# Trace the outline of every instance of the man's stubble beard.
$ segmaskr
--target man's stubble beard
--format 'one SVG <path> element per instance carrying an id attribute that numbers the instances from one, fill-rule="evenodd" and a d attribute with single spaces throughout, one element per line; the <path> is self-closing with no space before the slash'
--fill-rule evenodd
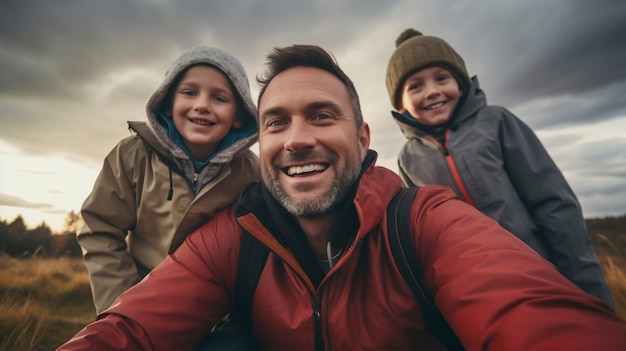
<path id="1" fill-rule="evenodd" d="M 273 164 L 271 170 L 264 166 L 261 169 L 263 182 L 274 198 L 291 214 L 297 217 L 310 218 L 326 215 L 345 199 L 353 184 L 358 178 L 361 168 L 361 161 L 357 158 L 351 157 L 346 160 L 346 164 L 344 169 L 337 169 L 338 158 L 334 153 L 330 157 L 330 167 L 334 167 L 338 173 L 327 191 L 316 199 L 309 200 L 292 198 L 286 192 L 279 182 L 279 176 L 282 170 L 277 166 Z M 296 154 L 292 154 L 292 159 L 305 160 L 311 157 L 312 152 L 305 152 L 300 155 Z M 298 193 L 302 193 L 312 190 L 315 186 L 307 184 L 303 184 L 296 189 Z"/>

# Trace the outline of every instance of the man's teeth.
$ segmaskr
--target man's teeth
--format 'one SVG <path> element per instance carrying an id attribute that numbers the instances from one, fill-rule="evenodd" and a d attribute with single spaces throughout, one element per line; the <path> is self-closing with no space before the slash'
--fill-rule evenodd
<path id="1" fill-rule="evenodd" d="M 317 171 L 321 171 L 325 170 L 327 166 L 320 164 L 310 164 L 312 165 L 297 166 L 293 166 L 288 168 L 287 173 L 290 176 L 292 176 L 305 173 Z"/>
<path id="2" fill-rule="evenodd" d="M 437 103 L 426 107 L 427 110 L 435 109 L 440 107 L 444 105 L 444 102 L 439 102 L 441 103 Z"/>

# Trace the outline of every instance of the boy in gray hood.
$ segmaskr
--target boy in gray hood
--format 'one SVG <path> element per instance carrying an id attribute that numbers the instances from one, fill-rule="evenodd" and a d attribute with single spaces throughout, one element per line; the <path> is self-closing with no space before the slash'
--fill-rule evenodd
<path id="1" fill-rule="evenodd" d="M 249 148 L 257 141 L 258 129 L 255 106 L 251 97 L 248 79 L 244 69 L 236 58 L 219 49 L 199 45 L 185 52 L 171 64 L 163 81 L 149 100 L 146 107 L 148 122 L 127 122 L 134 134 L 120 141 L 107 156 L 92 191 L 83 204 L 81 211 L 85 224 L 77 236 L 88 272 L 95 306 L 98 313 L 108 308 L 117 297 L 140 280 L 183 242 L 187 235 L 200 226 L 220 210 L 232 204 L 247 183 L 260 179 L 259 159 Z"/>
<path id="2" fill-rule="evenodd" d="M 448 43 L 438 37 L 427 36 L 409 27 L 397 38 L 395 50 L 388 62 L 386 82 L 391 103 L 396 110 L 391 113 L 407 140 L 398 157 L 399 172 L 405 186 L 422 186 L 426 184 L 436 184 L 450 186 L 459 197 L 493 219 L 555 265 L 561 274 L 587 292 L 598 297 L 614 308 L 613 302 L 586 228 L 580 205 L 564 177 L 532 130 L 518 118 L 505 108 L 489 105 L 476 77 L 470 79 L 464 61 Z"/>

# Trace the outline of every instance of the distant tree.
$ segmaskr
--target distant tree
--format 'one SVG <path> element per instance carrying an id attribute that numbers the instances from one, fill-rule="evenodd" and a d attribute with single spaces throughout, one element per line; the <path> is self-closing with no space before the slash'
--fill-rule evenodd
<path id="1" fill-rule="evenodd" d="M 23 236 L 26 231 L 26 228 L 24 220 L 22 216 L 18 215 L 14 220 L 13 222 L 8 225 L 8 235 L 18 237 Z"/>
<path id="2" fill-rule="evenodd" d="M 76 234 L 81 229 L 84 224 L 81 214 L 72 210 L 68 214 L 65 220 L 65 222 L 64 231 Z"/>
<path id="3" fill-rule="evenodd" d="M 76 235 L 84 224 L 82 217 L 79 212 L 70 211 L 65 220 L 63 233 L 53 236 L 50 245 L 50 253 L 53 255 L 60 255 L 81 256 L 81 250 L 76 239 Z"/>
<path id="4" fill-rule="evenodd" d="M 18 215 L 13 222 L 9 223 L 7 227 L 6 244 L 6 251 L 9 255 L 16 256 L 27 250 L 25 237 L 26 229 L 22 215 Z"/>
<path id="5" fill-rule="evenodd" d="M 80 247 L 77 242 L 75 233 L 67 232 L 66 233 L 55 235 L 51 238 L 51 243 L 50 254 L 57 256 L 62 255 L 77 256 L 81 256 L 81 251 Z"/>
<path id="6" fill-rule="evenodd" d="M 50 245 L 52 234 L 52 232 L 45 222 L 42 222 L 39 226 L 32 230 L 27 231 L 26 235 L 26 239 L 27 247 L 29 253 L 33 253 L 37 252 L 44 255 L 50 251 Z"/>
<path id="7" fill-rule="evenodd" d="M 0 223 L 0 249 L 11 256 L 23 256 L 31 255 L 37 251 L 40 256 L 49 253 L 50 249 L 50 243 L 52 235 L 52 231 L 44 221 L 38 226 L 31 230 L 27 229 L 23 217 L 19 214 L 11 223 L 7 224 L 4 222 Z"/>
<path id="8" fill-rule="evenodd" d="M 0 252 L 6 252 L 6 246 L 8 238 L 8 224 L 5 220 L 1 220 L 3 221 L 0 221 Z"/>
<path id="9" fill-rule="evenodd" d="M 10 223 L 4 220 L 0 221 L 0 252 L 4 252 L 12 256 L 51 255 L 62 255 L 81 256 L 81 251 L 76 239 L 76 234 L 84 224 L 82 217 L 78 212 L 70 211 L 65 220 L 63 233 L 56 235 L 51 230 L 48 225 L 44 222 L 32 230 L 27 229 L 23 218 L 20 214 Z"/>
<path id="10" fill-rule="evenodd" d="M 69 237 L 68 242 L 66 248 L 66 254 L 67 254 L 71 256 L 78 256 L 78 257 L 82 256 L 82 253 L 81 248 L 76 239 L 76 236 L 73 232 Z"/>

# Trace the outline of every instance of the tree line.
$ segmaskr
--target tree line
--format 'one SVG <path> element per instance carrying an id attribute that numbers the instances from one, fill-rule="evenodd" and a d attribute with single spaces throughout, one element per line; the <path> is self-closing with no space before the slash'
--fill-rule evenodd
<path id="1" fill-rule="evenodd" d="M 84 223 L 79 213 L 72 211 L 66 217 L 62 233 L 53 233 L 45 222 L 33 229 L 26 228 L 23 218 L 19 215 L 10 223 L 5 220 L 0 220 L 0 252 L 15 257 L 23 257 L 42 256 L 46 257 L 63 256 L 81 256 L 81 251 L 76 239 L 76 234 Z M 606 253 L 626 257 L 626 214 L 621 216 L 589 219 L 585 220 L 596 250 L 600 250 Z"/>
<path id="2" fill-rule="evenodd" d="M 28 257 L 39 256 L 43 257 L 66 256 L 81 256 L 81 251 L 76 239 L 76 234 L 83 224 L 82 218 L 78 213 L 71 211 L 65 219 L 64 228 L 62 233 L 53 233 L 45 222 L 33 229 L 27 229 L 23 218 L 20 214 L 11 222 L 4 220 L 0 221 L 0 252 L 13 257 Z"/>

